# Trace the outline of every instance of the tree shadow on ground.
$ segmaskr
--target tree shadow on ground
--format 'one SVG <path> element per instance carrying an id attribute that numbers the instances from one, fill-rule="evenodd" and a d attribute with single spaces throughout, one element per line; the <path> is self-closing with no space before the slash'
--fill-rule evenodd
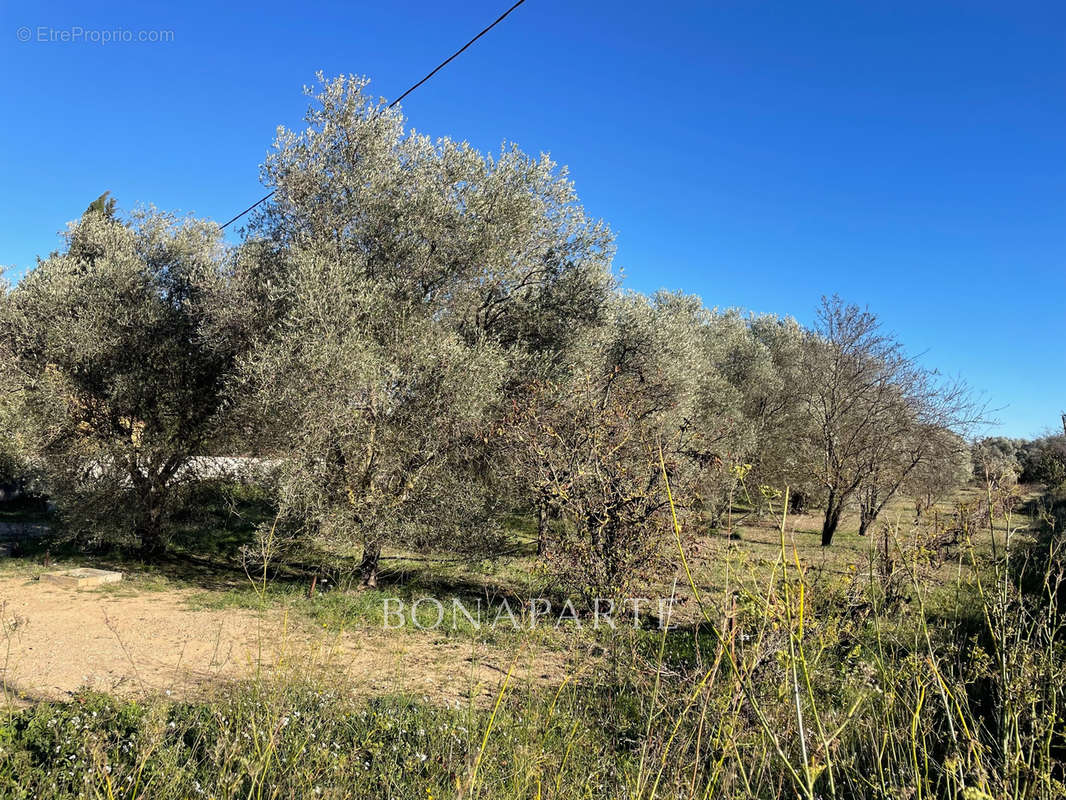
<path id="1" fill-rule="evenodd" d="M 475 603 L 480 600 L 492 605 L 500 604 L 505 601 L 512 606 L 526 605 L 531 599 L 530 592 L 493 576 L 466 573 L 454 575 L 443 574 L 429 566 L 422 567 L 406 564 L 395 567 L 386 567 L 379 576 L 377 588 L 381 591 L 390 591 L 403 598 L 423 596 L 442 598 L 455 598 L 465 603 Z M 560 593 L 537 591 L 537 599 L 544 598 L 553 603 L 562 602 Z"/>

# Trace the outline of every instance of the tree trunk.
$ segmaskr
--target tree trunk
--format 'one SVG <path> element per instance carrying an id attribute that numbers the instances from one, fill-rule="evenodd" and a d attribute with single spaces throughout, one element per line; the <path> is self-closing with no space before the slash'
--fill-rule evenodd
<path id="1" fill-rule="evenodd" d="M 155 507 L 143 514 L 136 526 L 136 534 L 139 541 L 139 555 L 146 561 L 156 560 L 164 554 L 166 549 L 166 542 L 159 523 L 159 511 Z"/>
<path id="2" fill-rule="evenodd" d="M 362 558 L 359 568 L 362 586 L 368 588 L 376 588 L 381 550 L 380 543 L 375 542 L 365 544 Z"/>
<path id="3" fill-rule="evenodd" d="M 877 514 L 873 511 L 862 510 L 860 513 L 860 523 L 858 532 L 860 536 L 866 536 L 869 528 L 875 521 Z"/>
<path id="4" fill-rule="evenodd" d="M 164 535 L 162 522 L 163 514 L 163 501 L 159 494 L 148 487 L 139 498 L 141 507 L 138 513 L 135 524 L 135 534 L 139 542 L 139 556 L 146 561 L 156 560 L 164 554 L 166 549 L 166 539 Z"/>
<path id="5" fill-rule="evenodd" d="M 545 554 L 548 523 L 547 503 L 543 501 L 539 501 L 537 505 L 537 556 L 541 557 Z"/>
<path id="6" fill-rule="evenodd" d="M 868 529 L 875 521 L 879 512 L 879 508 L 876 494 L 871 494 L 860 502 L 860 516 L 859 535 L 863 536 L 867 535 Z"/>
<path id="7" fill-rule="evenodd" d="M 829 546 L 838 527 L 843 509 L 843 503 L 837 499 L 834 493 L 830 492 L 825 514 L 822 531 L 821 542 L 822 546 Z"/>

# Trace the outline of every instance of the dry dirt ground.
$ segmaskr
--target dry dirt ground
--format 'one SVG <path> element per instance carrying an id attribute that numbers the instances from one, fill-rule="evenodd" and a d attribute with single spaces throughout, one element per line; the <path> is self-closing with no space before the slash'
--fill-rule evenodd
<path id="1" fill-rule="evenodd" d="M 281 611 L 195 610 L 189 607 L 190 590 L 147 591 L 134 594 L 68 588 L 23 577 L 4 577 L 0 579 L 0 670 L 6 701 L 20 704 L 47 698 L 59 699 L 86 688 L 126 695 L 168 693 L 176 697 L 193 697 L 225 681 L 256 676 L 322 674 L 368 694 L 399 692 L 426 696 L 444 704 L 474 698 L 479 704 L 492 700 L 513 662 L 516 681 L 550 682 L 566 669 L 564 654 L 537 652 L 515 654 L 469 639 L 444 639 L 417 630 L 330 632 L 287 617 Z"/>

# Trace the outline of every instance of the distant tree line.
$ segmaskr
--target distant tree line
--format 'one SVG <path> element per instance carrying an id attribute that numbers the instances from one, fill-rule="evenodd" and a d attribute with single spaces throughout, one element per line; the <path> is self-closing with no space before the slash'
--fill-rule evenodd
<path id="1" fill-rule="evenodd" d="M 523 508 L 537 519 L 538 550 L 548 566 L 574 593 L 622 592 L 669 566 L 675 512 L 685 535 L 731 525 L 733 510 L 777 507 L 787 486 L 794 510 L 820 509 L 823 544 L 830 545 L 846 509 L 857 509 L 864 534 L 891 499 L 907 492 L 922 510 L 985 464 L 964 438 L 978 415 L 966 389 L 917 364 L 866 310 L 828 297 L 810 330 L 790 319 L 706 308 L 696 296 L 663 292 L 650 297 L 621 290 L 612 272 L 613 236 L 605 224 L 586 216 L 563 169 L 510 147 L 488 156 L 463 143 L 408 132 L 400 112 L 372 99 L 361 79 L 322 80 L 301 132 L 281 131 L 262 173 L 277 194 L 253 216 L 241 245 L 226 248 L 216 224 L 146 209 L 123 220 L 105 195 L 68 228 L 65 245 L 4 292 L 0 313 L 0 463 L 37 477 L 69 528 L 154 555 L 162 552 L 196 475 L 191 460 L 206 455 L 251 455 L 273 463 L 278 519 L 263 535 L 276 558 L 307 551 L 360 554 L 363 582 L 375 584 L 382 548 L 479 554 L 502 548 L 504 516 Z M 1061 443 L 1010 452 L 1020 473 L 1054 477 L 1063 464 Z"/>
<path id="2" fill-rule="evenodd" d="M 1033 440 L 1015 439 L 1003 437 L 987 437 L 974 443 L 972 451 L 973 477 L 980 482 L 989 480 L 999 484 L 1041 484 L 1053 489 L 1066 484 L 1066 434 L 1049 434 Z"/>

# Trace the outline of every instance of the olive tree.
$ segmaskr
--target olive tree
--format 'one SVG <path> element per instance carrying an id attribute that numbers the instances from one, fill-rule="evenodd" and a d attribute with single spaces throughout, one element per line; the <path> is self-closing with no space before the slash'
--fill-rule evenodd
<path id="1" fill-rule="evenodd" d="M 756 449 L 752 460 L 755 480 L 773 497 L 787 487 L 790 510 L 798 513 L 824 502 L 824 486 L 810 465 L 818 463 L 820 456 L 817 440 L 811 436 L 812 423 L 806 392 L 809 382 L 806 360 L 809 333 L 793 319 L 763 315 L 754 320 L 751 327 L 753 336 L 768 353 L 769 364 L 759 380 L 746 385 L 746 413 L 755 426 Z"/>
<path id="2" fill-rule="evenodd" d="M 974 443 L 971 449 L 971 457 L 974 478 L 979 482 L 994 486 L 1008 486 L 1016 483 L 1023 469 L 1020 457 L 1023 452 L 1024 442 L 1003 437 L 986 437 Z"/>
<path id="3" fill-rule="evenodd" d="M 28 470 L 20 440 L 17 423 L 17 395 L 13 385 L 13 377 L 9 373 L 10 361 L 0 349 L 0 501 L 10 499 L 19 493 Z M 0 308 L 7 299 L 7 287 L 0 282 Z M 0 309 L 0 319 L 3 313 Z"/>
<path id="4" fill-rule="evenodd" d="M 712 362 L 732 388 L 720 394 L 734 422 L 736 434 L 727 458 L 732 466 L 722 476 L 731 491 L 715 505 L 731 507 L 736 499 L 742 499 L 753 511 L 762 511 L 783 495 L 786 486 L 794 509 L 817 493 L 798 465 L 809 462 L 810 452 L 803 435 L 808 418 L 798 387 L 802 385 L 804 331 L 794 320 L 766 315 L 743 316 L 735 311 L 716 315 Z"/>
<path id="5" fill-rule="evenodd" d="M 235 352 L 202 337 L 201 322 L 206 311 L 201 289 L 213 278 L 224 256 L 218 225 L 149 210 L 137 213 L 126 223 L 115 218 L 113 205 L 91 208 L 66 230 L 66 248 L 39 262 L 6 297 L 0 316 L 0 340 L 21 440 L 63 518 L 78 532 L 139 546 L 145 554 L 156 555 L 165 547 L 177 487 L 192 476 L 189 460 L 203 451 L 220 424 L 223 387 L 233 367 Z"/>
<path id="6" fill-rule="evenodd" d="M 547 157 L 530 158 L 511 146 L 492 158 L 467 145 L 407 132 L 400 112 L 369 96 L 365 79 L 322 80 L 301 132 L 280 131 L 263 176 L 278 192 L 254 223 L 242 268 L 269 277 L 268 285 L 234 275 L 234 284 L 252 292 L 244 307 L 262 309 L 252 352 L 242 366 L 243 385 L 256 404 L 266 444 L 283 461 L 282 504 L 285 520 L 303 541 L 325 550 L 361 549 L 363 582 L 375 583 L 381 546 L 472 548 L 492 536 L 505 494 L 493 484 L 497 421 L 508 407 L 508 394 L 532 375 L 550 375 L 582 327 L 601 318 L 610 286 L 611 235 L 604 225 L 586 217 L 568 180 Z"/>
<path id="7" fill-rule="evenodd" d="M 667 479 L 686 537 L 697 528 L 709 479 L 724 463 L 719 453 L 728 449 L 734 426 L 719 406 L 728 384 L 714 368 L 707 352 L 713 342 L 711 318 L 695 298 L 660 293 L 652 299 L 629 293 L 615 299 L 607 323 L 589 331 L 572 353 L 572 362 L 562 379 L 531 386 L 510 419 L 509 434 L 522 455 L 523 477 L 549 501 L 557 521 L 550 527 L 543 556 L 564 587 L 587 600 L 621 596 L 671 565 L 673 534 Z"/>
<path id="8" fill-rule="evenodd" d="M 1021 467 L 1020 482 L 1042 484 L 1050 489 L 1055 489 L 1066 483 L 1066 435 L 1050 435 L 1026 443 L 1021 450 L 1020 457 Z"/>
<path id="9" fill-rule="evenodd" d="M 291 271 L 283 288 L 290 306 L 268 342 L 253 352 L 244 364 L 243 379 L 275 431 L 274 442 L 280 461 L 283 514 L 299 531 L 301 544 L 339 553 L 361 549 L 363 580 L 374 586 L 382 544 L 390 542 L 414 549 L 452 542 L 471 542 L 470 528 L 490 522 L 482 514 L 489 500 L 476 484 L 479 450 L 489 432 L 485 417 L 503 382 L 499 346 L 484 338 L 470 341 L 438 325 L 427 310 L 397 299 L 385 288 L 336 263 L 330 256 L 312 251 L 293 252 Z"/>

